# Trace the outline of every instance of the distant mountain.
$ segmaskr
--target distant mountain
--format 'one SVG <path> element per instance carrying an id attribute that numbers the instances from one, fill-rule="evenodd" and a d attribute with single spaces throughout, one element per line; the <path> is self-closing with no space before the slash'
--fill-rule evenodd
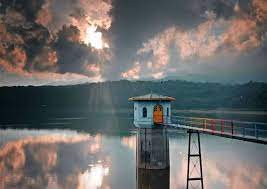
<path id="1" fill-rule="evenodd" d="M 267 83 L 251 82 L 244 84 L 238 84 L 232 85 L 213 83 L 199 83 L 176 80 L 160 81 L 132 81 L 123 80 L 119 81 L 112 81 L 106 82 L 67 86 L 45 86 L 35 87 L 31 86 L 27 87 L 0 87 L 0 109 L 11 109 L 18 108 L 25 109 L 45 107 L 48 108 L 75 108 L 84 107 L 93 110 L 101 110 L 111 108 L 115 109 L 126 108 L 131 108 L 132 104 L 128 102 L 128 98 L 133 96 L 142 95 L 152 92 L 174 97 L 177 99 L 174 103 L 175 108 L 184 109 L 213 109 L 218 108 L 251 109 L 267 109 Z"/>

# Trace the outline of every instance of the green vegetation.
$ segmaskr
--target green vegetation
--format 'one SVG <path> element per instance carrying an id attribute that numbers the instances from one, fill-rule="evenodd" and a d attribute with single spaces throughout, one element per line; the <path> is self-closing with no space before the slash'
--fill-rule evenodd
<path id="1" fill-rule="evenodd" d="M 25 87 L 0 87 L 0 101 L 1 109 L 24 109 L 39 108 L 43 107 L 48 108 L 89 108 L 89 110 L 101 110 L 111 108 L 115 109 L 130 108 L 132 107 L 132 103 L 128 102 L 128 98 L 134 96 L 142 95 L 152 92 L 164 95 L 171 96 L 176 98 L 174 105 L 176 109 L 215 109 L 219 108 L 232 109 L 263 110 L 267 109 L 267 83 L 252 82 L 241 84 L 229 85 L 214 83 L 197 83 L 182 81 L 163 81 L 159 82 L 149 81 L 138 81 L 132 82 L 123 80 L 121 81 L 112 81 L 100 83 L 96 83 L 68 86 L 47 86 L 35 87 L 31 86 Z"/>

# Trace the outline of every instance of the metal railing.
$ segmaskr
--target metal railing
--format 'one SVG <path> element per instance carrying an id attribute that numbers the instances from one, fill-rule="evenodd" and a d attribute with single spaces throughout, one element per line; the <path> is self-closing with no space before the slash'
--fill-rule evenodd
<path id="1" fill-rule="evenodd" d="M 228 137 L 230 136 L 240 138 L 246 138 L 256 140 L 262 140 L 267 141 L 267 123 L 255 122 L 239 121 L 224 119 L 201 118 L 197 117 L 188 117 L 172 115 L 171 120 L 171 124 L 167 124 L 169 125 L 179 127 L 186 129 L 193 129 L 201 131 L 210 133 L 211 134 L 222 135 Z"/>

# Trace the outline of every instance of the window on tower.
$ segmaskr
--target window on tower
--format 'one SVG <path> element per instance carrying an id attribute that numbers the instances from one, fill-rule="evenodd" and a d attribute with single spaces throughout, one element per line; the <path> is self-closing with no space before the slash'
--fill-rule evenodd
<path id="1" fill-rule="evenodd" d="M 147 116 L 147 108 L 145 106 L 143 109 L 143 117 L 146 118 Z"/>

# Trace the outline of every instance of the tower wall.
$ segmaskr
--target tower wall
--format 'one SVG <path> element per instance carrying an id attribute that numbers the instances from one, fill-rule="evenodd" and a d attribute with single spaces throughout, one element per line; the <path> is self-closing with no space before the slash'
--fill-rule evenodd
<path id="1" fill-rule="evenodd" d="M 149 169 L 164 169 L 169 168 L 169 149 L 168 136 L 166 128 L 161 127 L 163 128 L 138 128 L 137 141 L 137 166 L 138 168 Z"/>
<path id="2" fill-rule="evenodd" d="M 137 189 L 169 189 L 170 187 L 170 176 L 169 169 L 157 170 L 138 169 L 137 170 Z"/>

